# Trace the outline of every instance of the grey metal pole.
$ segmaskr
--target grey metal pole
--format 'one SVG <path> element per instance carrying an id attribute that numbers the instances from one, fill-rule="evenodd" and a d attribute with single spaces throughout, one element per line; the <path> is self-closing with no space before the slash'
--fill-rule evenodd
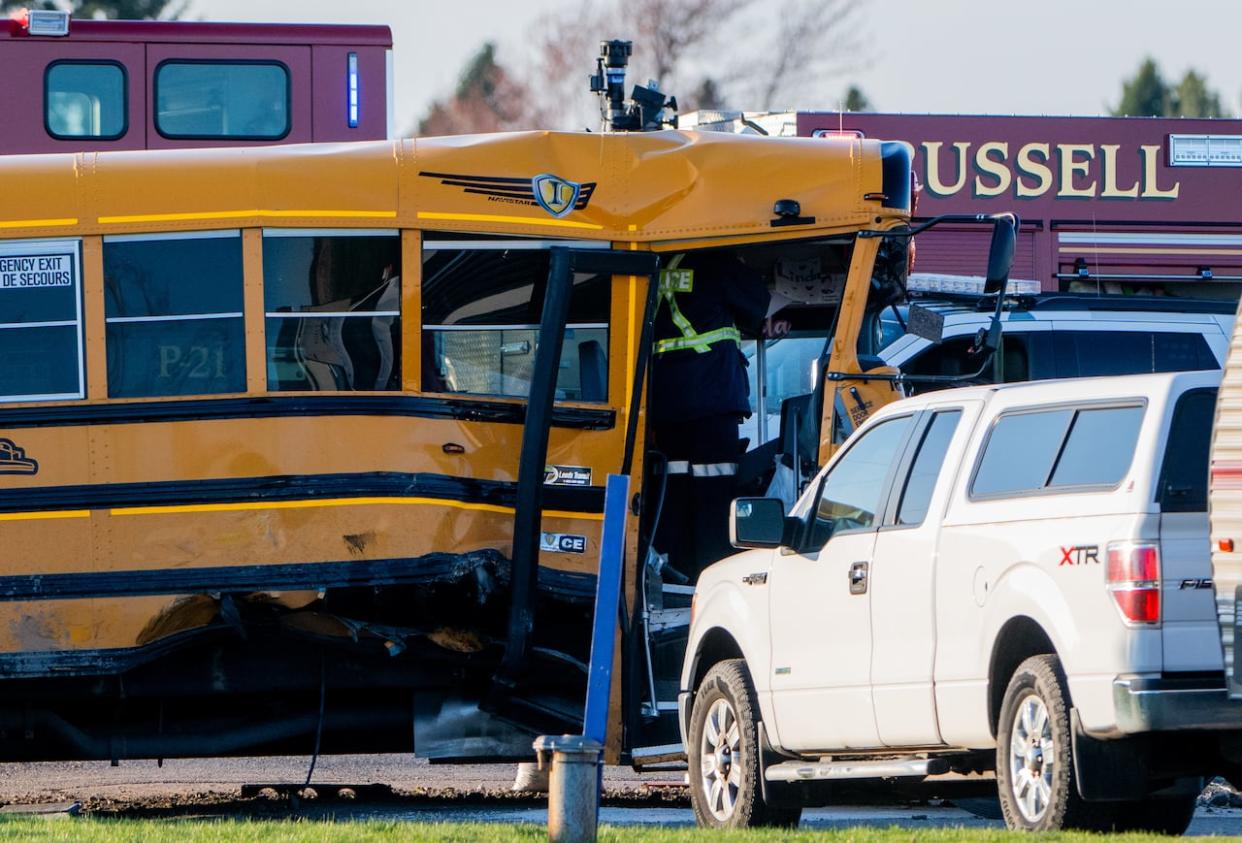
<path id="1" fill-rule="evenodd" d="M 533 743 L 540 768 L 551 762 L 548 811 L 548 834 L 550 843 L 595 843 L 597 830 L 600 788 L 602 744 L 587 737 L 571 735 L 557 736 L 541 736 Z"/>

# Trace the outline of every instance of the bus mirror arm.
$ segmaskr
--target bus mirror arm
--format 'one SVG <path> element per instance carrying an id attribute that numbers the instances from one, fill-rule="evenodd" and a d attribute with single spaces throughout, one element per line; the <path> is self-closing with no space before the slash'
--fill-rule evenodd
<path id="1" fill-rule="evenodd" d="M 925 383 L 960 384 L 983 376 L 991 364 L 995 352 L 994 348 L 986 347 L 986 354 L 983 358 L 980 368 L 973 372 L 954 375 L 922 375 L 898 373 L 854 373 L 835 371 L 824 371 L 824 380 L 836 382 L 849 380 L 854 381 L 877 381 L 897 383 Z"/>

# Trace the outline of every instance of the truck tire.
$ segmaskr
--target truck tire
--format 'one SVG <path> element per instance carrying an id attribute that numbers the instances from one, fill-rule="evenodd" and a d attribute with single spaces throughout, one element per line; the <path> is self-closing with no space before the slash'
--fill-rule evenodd
<path id="1" fill-rule="evenodd" d="M 692 709 L 688 740 L 691 801 L 697 824 L 702 827 L 722 829 L 770 826 L 793 827 L 800 821 L 801 808 L 774 808 L 764 803 L 760 778 L 759 709 L 752 683 L 742 659 L 718 662 L 709 670 L 696 692 Z"/>
<path id="2" fill-rule="evenodd" d="M 1012 830 L 1058 830 L 1066 828 L 1093 829 L 1105 826 L 1111 818 L 1111 812 L 1095 809 L 1079 797 L 1071 753 L 1070 704 L 1067 686 L 1058 657 L 1040 654 L 1021 663 L 1009 681 L 1003 700 L 998 724 L 996 769 L 999 799 L 1006 824 Z"/>

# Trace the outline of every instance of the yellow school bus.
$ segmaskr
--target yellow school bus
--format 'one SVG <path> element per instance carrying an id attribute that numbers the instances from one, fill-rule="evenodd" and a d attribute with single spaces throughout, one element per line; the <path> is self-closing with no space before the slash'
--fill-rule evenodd
<path id="1" fill-rule="evenodd" d="M 635 494 L 627 534 L 618 681 L 614 681 L 609 758 L 642 762 L 675 744 L 676 616 L 690 590 L 646 581 L 653 484 L 645 442 L 645 385 L 660 258 L 703 249 L 735 251 L 789 301 L 762 336 L 742 340 L 756 361 L 785 342 L 812 346 L 811 363 L 755 370 L 758 419 L 746 488 L 763 488 L 780 458 L 804 477 L 858 421 L 898 393 L 888 371 L 869 368 L 878 310 L 903 295 L 910 216 L 910 164 L 903 146 L 859 139 L 784 139 L 664 130 L 629 134 L 539 132 L 353 144 L 0 158 L 0 758 L 43 759 L 413 750 L 434 758 L 527 758 L 533 731 L 574 731 L 580 722 L 606 475 L 629 474 Z M 652 611 L 668 615 L 650 637 Z"/>

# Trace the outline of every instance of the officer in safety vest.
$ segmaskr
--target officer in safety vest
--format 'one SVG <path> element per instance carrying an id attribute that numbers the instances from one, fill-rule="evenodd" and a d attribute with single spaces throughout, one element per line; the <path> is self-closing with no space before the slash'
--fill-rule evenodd
<path id="1" fill-rule="evenodd" d="M 764 279 L 730 252 L 707 251 L 673 256 L 660 274 L 650 406 L 655 448 L 667 458 L 667 487 L 654 545 L 668 555 L 671 566 L 692 579 L 706 566 L 732 553 L 728 538 L 728 509 L 734 493 L 737 464 L 743 449 L 738 424 L 750 414 L 747 362 L 740 347 L 742 332 L 756 337 L 761 331 L 770 299 Z"/>

